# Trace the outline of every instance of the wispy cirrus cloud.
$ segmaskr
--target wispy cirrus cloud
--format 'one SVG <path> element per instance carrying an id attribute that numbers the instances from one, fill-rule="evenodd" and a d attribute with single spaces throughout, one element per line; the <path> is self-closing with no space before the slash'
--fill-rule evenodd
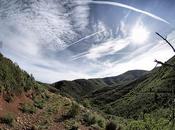
<path id="1" fill-rule="evenodd" d="M 3 43 L 3 48 L 1 49 L 4 55 L 12 59 L 20 65 L 24 69 L 31 73 L 33 73 L 36 78 L 45 82 L 52 82 L 58 80 L 61 80 L 57 76 L 60 74 L 64 75 L 65 73 L 58 71 L 61 69 L 68 70 L 69 75 L 66 79 L 72 79 L 75 75 L 75 68 L 71 68 L 66 63 L 62 63 L 58 60 L 57 56 L 57 52 L 63 48 L 71 43 L 74 39 L 78 37 L 80 32 L 84 30 L 87 26 L 89 22 L 89 8 L 87 2 L 78 2 L 75 0 L 72 1 L 68 0 L 63 1 L 61 0 L 48 0 L 36 1 L 30 0 L 26 1 L 20 0 L 10 0 L 12 1 L 0 0 L 0 11 L 0 39 Z M 45 75 L 44 73 L 50 71 L 50 76 L 48 79 L 40 76 Z M 54 72 L 51 68 L 49 71 L 49 67 L 55 69 Z M 84 75 L 83 73 L 79 72 L 79 75 Z M 53 64 L 47 64 L 51 62 Z"/>
<path id="2" fill-rule="evenodd" d="M 100 44 L 101 45 L 95 45 L 86 52 L 81 53 L 75 56 L 73 56 L 73 60 L 77 60 L 77 59 L 85 57 L 90 60 L 96 60 L 103 57 L 108 55 L 112 55 L 123 49 L 127 46 L 128 46 L 130 42 L 129 43 L 129 39 L 109 39 L 109 40 L 105 42 Z"/>
<path id="3" fill-rule="evenodd" d="M 121 59 L 117 62 L 116 61 L 112 62 L 110 61 L 109 63 L 108 61 L 104 62 L 101 63 L 101 71 L 100 71 L 93 76 L 99 76 L 103 77 L 110 76 L 114 76 L 122 73 L 128 70 L 142 69 L 145 70 L 152 70 L 156 65 L 157 64 L 153 61 L 156 59 L 160 60 L 164 62 L 166 61 L 173 56 L 174 56 L 173 51 L 165 44 L 160 41 L 156 41 L 155 43 L 154 41 L 155 46 L 154 47 L 150 47 L 146 52 L 145 49 L 146 48 L 139 48 L 136 50 L 127 54 L 126 54 L 125 58 Z M 107 68 L 109 69 L 106 69 Z"/>
<path id="4" fill-rule="evenodd" d="M 74 8 L 71 12 L 71 16 L 74 28 L 78 31 L 82 32 L 82 30 L 87 29 L 87 27 L 89 24 L 89 11 L 90 9 L 88 5 L 88 2 L 82 0 L 82 1 L 73 0 L 72 3 L 74 4 Z"/>
<path id="5" fill-rule="evenodd" d="M 100 21 L 96 23 L 98 24 L 93 25 L 94 30 L 104 30 L 100 33 L 95 34 L 95 35 L 93 39 L 94 43 L 97 43 L 97 44 L 93 44 L 91 48 L 89 48 L 89 50 L 78 54 L 74 56 L 72 56 L 72 60 L 77 60 L 81 58 L 85 58 L 89 60 L 97 60 L 106 56 L 113 55 L 117 53 L 126 47 L 130 44 L 132 43 L 130 38 L 128 35 L 127 29 L 124 21 L 122 20 L 117 28 L 118 28 L 116 35 L 118 37 L 113 37 L 113 34 L 111 29 L 110 29 L 102 22 Z M 120 54 L 122 53 L 124 52 L 120 52 Z M 100 44 L 98 44 L 99 43 L 100 41 Z"/>
<path id="6" fill-rule="evenodd" d="M 68 0 L 7 0 L 0 0 L 0 39 L 3 43 L 1 50 L 3 54 L 19 64 L 22 69 L 27 70 L 27 72 L 32 73 L 36 79 L 45 82 L 54 82 L 60 80 L 71 80 L 79 78 L 89 78 L 110 76 L 119 74 L 130 69 L 149 69 L 154 65 L 153 58 L 158 55 L 157 59 L 164 60 L 171 55 L 168 51 L 162 48 L 157 53 L 157 49 L 153 49 L 155 43 L 151 41 L 142 47 L 132 44 L 128 34 L 134 23 L 138 22 L 139 16 L 144 14 L 149 17 L 147 21 L 152 22 L 155 18 L 157 23 L 167 22 L 167 21 L 157 16 L 136 8 L 126 5 L 120 3 L 116 3 L 115 6 L 119 7 L 116 12 L 115 7 L 113 7 L 104 5 L 113 5 L 114 2 L 104 1 L 96 3 L 100 1 Z M 129 10 L 134 17 L 130 18 L 130 14 L 127 13 L 127 16 L 124 12 Z M 105 10 L 100 9 L 98 4 L 103 4 Z M 174 33 L 172 36 L 167 38 L 174 39 Z M 145 27 L 146 22 L 143 21 Z M 163 55 L 165 51 L 166 56 Z"/>

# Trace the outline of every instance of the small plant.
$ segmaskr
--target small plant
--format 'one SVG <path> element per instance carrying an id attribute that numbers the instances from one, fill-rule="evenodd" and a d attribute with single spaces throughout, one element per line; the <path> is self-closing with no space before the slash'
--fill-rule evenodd
<path id="1" fill-rule="evenodd" d="M 53 107 L 48 107 L 47 110 L 48 113 L 51 114 L 56 113 L 57 112 L 57 108 Z"/>
<path id="2" fill-rule="evenodd" d="M 96 123 L 95 118 L 91 113 L 86 113 L 85 115 L 84 113 L 83 120 L 89 125 L 91 125 Z"/>
<path id="3" fill-rule="evenodd" d="M 36 108 L 32 105 L 34 104 L 28 103 L 24 103 L 22 104 L 21 105 L 20 110 L 24 113 L 28 113 L 32 114 L 36 112 Z"/>
<path id="4" fill-rule="evenodd" d="M 72 103 L 70 110 L 68 111 L 67 116 L 71 117 L 72 118 L 73 118 L 79 114 L 80 112 L 80 106 L 76 103 Z"/>
<path id="5" fill-rule="evenodd" d="M 91 107 L 90 101 L 87 99 L 85 99 L 82 103 L 83 106 L 89 108 Z"/>
<path id="6" fill-rule="evenodd" d="M 113 111 L 111 106 L 109 106 L 105 109 L 105 113 L 110 114 L 112 114 Z"/>
<path id="7" fill-rule="evenodd" d="M 85 123 L 86 121 L 87 125 L 92 125 L 97 124 L 99 127 L 104 128 L 105 124 L 105 119 L 100 116 L 96 114 L 89 113 L 85 113 L 87 114 L 84 114 L 83 119 Z"/>
<path id="8" fill-rule="evenodd" d="M 46 119 L 44 120 L 38 124 L 37 128 L 39 129 L 37 130 L 48 130 L 49 125 L 48 127 L 49 123 L 50 122 Z"/>
<path id="9" fill-rule="evenodd" d="M 8 125 L 12 126 L 14 121 L 14 118 L 12 114 L 8 113 L 9 114 L 4 115 L 6 116 L 0 117 L 0 123 L 8 124 Z"/>
<path id="10" fill-rule="evenodd" d="M 97 122 L 98 126 L 100 126 L 102 128 L 106 127 L 105 126 L 105 120 L 101 117 L 100 116 L 97 118 Z"/>
<path id="11" fill-rule="evenodd" d="M 34 101 L 34 106 L 40 109 L 43 109 L 44 105 L 44 101 L 42 100 L 38 100 Z"/>
<path id="12" fill-rule="evenodd" d="M 4 100 L 9 103 L 10 102 L 13 100 L 13 95 L 8 93 L 7 93 L 3 95 Z"/>
<path id="13" fill-rule="evenodd" d="M 72 126 L 73 127 L 69 129 L 71 130 L 79 130 L 78 126 Z"/>

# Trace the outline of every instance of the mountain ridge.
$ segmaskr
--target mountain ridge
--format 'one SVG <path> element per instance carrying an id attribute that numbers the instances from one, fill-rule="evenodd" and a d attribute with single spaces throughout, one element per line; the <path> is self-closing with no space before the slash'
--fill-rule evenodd
<path id="1" fill-rule="evenodd" d="M 166 66 L 162 66 L 157 68 L 155 68 L 146 75 L 130 83 L 125 85 L 118 88 L 115 87 L 110 90 L 110 89 L 103 90 L 94 92 L 91 96 L 87 97 L 88 98 L 96 105 L 102 110 L 107 111 L 110 113 L 116 115 L 128 118 L 138 117 L 141 113 L 150 113 L 163 107 L 164 108 L 170 108 L 172 104 L 172 87 L 174 83 L 175 73 L 171 67 Z M 175 64 L 175 56 L 169 60 L 165 63 L 174 64 Z M 109 111 L 110 108 L 110 112 Z"/>
<path id="2" fill-rule="evenodd" d="M 57 91 L 47 84 L 41 83 L 36 81 L 32 75 L 30 75 L 25 71 L 21 69 L 17 64 L 12 62 L 11 60 L 6 58 L 0 53 L 0 129 L 7 130 L 5 129 L 12 130 L 65 130 L 76 129 L 89 130 L 104 129 L 106 124 L 107 120 L 101 113 L 84 107 L 73 99 L 60 95 Z M 93 118 L 93 122 L 91 122 L 91 118 Z M 96 124 L 96 126 L 92 125 Z"/>
<path id="3" fill-rule="evenodd" d="M 78 128 L 85 130 L 91 129 L 94 130 L 103 130 L 107 122 L 112 121 L 119 125 L 123 130 L 148 129 L 152 130 L 154 129 L 167 130 L 171 129 L 172 125 L 169 119 L 172 115 L 172 87 L 175 83 L 174 81 L 175 73 L 172 68 L 165 66 L 158 67 L 149 72 L 147 72 L 135 79 L 133 75 L 133 71 L 131 71 L 132 79 L 129 76 L 130 82 L 125 82 L 129 80 L 127 79 L 118 84 L 114 83 L 111 87 L 110 85 L 106 87 L 98 86 L 105 82 L 98 80 L 88 81 L 83 79 L 74 81 L 72 87 L 68 81 L 68 83 L 64 81 L 60 83 L 69 86 L 68 92 L 71 92 L 79 90 L 78 94 L 74 93 L 77 97 L 71 98 L 72 96 L 62 90 L 62 92 L 58 89 L 43 83 L 36 82 L 32 75 L 27 74 L 24 70 L 21 70 L 17 64 L 15 64 L 10 60 L 0 55 L 0 89 L 1 87 L 0 96 L 0 103 L 2 103 L 0 107 L 0 128 L 9 128 L 10 130 L 19 129 L 38 129 L 60 130 Z M 171 64 L 175 64 L 175 57 L 173 57 L 165 63 Z M 89 86 L 89 82 L 91 83 L 90 88 L 84 86 Z M 69 88 L 73 87 L 73 89 Z"/>
<path id="4" fill-rule="evenodd" d="M 78 79 L 71 81 L 65 81 L 67 80 L 59 81 L 57 82 L 52 84 L 52 86 L 59 90 L 61 91 L 59 92 L 65 93 L 75 98 L 80 98 L 96 90 L 100 89 L 104 87 L 113 87 L 111 86 L 122 84 L 127 82 L 131 82 L 140 77 L 150 72 L 143 70 L 131 70 L 117 76 L 108 77 L 104 78 L 84 79 Z"/>

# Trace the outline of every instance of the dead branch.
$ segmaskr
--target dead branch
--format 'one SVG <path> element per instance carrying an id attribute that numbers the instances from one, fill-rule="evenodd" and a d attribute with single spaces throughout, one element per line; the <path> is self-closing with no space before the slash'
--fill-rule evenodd
<path id="1" fill-rule="evenodd" d="M 175 101 L 174 103 L 175 98 L 174 87 L 172 84 L 172 95 L 171 95 L 173 100 L 172 111 L 172 116 L 170 121 L 172 121 L 172 130 L 174 129 L 175 121 Z M 156 60 L 154 61 L 158 64 L 164 65 L 162 66 L 167 66 L 173 68 L 174 72 L 175 70 L 175 65 L 170 64 L 168 63 L 164 63 L 160 61 Z M 168 44 L 173 50 L 175 53 L 175 49 L 172 45 L 168 40 L 158 33 L 156 31 L 156 34 L 160 37 L 165 41 L 167 42 L 165 43 L 169 43 Z"/>
<path id="2" fill-rule="evenodd" d="M 155 32 L 155 33 L 165 41 L 167 42 L 165 43 L 169 43 L 168 44 L 173 50 L 175 53 L 175 49 L 171 43 L 165 38 L 161 35 L 159 33 Z"/>
<path id="3" fill-rule="evenodd" d="M 170 64 L 161 62 L 161 61 L 156 60 L 154 61 L 158 64 L 160 64 L 164 66 L 173 67 L 171 68 L 175 69 L 175 65 Z"/>

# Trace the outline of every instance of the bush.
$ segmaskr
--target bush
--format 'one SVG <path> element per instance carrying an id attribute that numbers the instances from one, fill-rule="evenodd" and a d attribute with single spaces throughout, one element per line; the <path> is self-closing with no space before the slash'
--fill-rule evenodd
<path id="1" fill-rule="evenodd" d="M 85 122 L 89 125 L 93 125 L 96 124 L 102 128 L 105 126 L 105 119 L 102 117 L 96 114 L 89 113 L 85 113 L 87 114 L 84 114 L 83 118 L 84 122 Z"/>
<path id="2" fill-rule="evenodd" d="M 113 110 L 111 106 L 109 106 L 105 109 L 105 113 L 110 114 L 114 113 L 113 112 Z"/>
<path id="3" fill-rule="evenodd" d="M 72 103 L 71 108 L 68 112 L 67 115 L 68 116 L 73 118 L 79 114 L 80 112 L 80 106 L 76 103 Z"/>
<path id="4" fill-rule="evenodd" d="M 102 129 L 105 125 L 105 120 L 103 118 L 99 117 L 98 116 L 97 121 L 98 127 L 99 125 Z"/>
<path id="5" fill-rule="evenodd" d="M 4 123 L 9 125 L 12 126 L 14 121 L 14 118 L 12 114 L 8 113 L 9 114 L 4 115 L 6 116 L 0 117 L 0 123 Z"/>
<path id="6" fill-rule="evenodd" d="M 40 109 L 43 109 L 44 105 L 44 101 L 42 100 L 37 100 L 39 101 L 34 101 L 34 106 Z"/>
<path id="7" fill-rule="evenodd" d="M 84 99 L 86 100 L 83 100 L 82 105 L 85 107 L 90 108 L 91 106 L 90 101 L 88 99 Z"/>
<path id="8" fill-rule="evenodd" d="M 154 116 L 149 114 L 145 114 L 145 116 L 143 120 L 130 120 L 127 125 L 126 130 L 137 130 L 135 129 L 142 130 L 167 130 L 171 129 L 172 126 L 168 119 L 158 117 L 158 119 L 154 114 Z"/>
<path id="9" fill-rule="evenodd" d="M 28 103 L 24 103 L 22 104 L 21 105 L 20 110 L 25 113 L 29 113 L 32 114 L 36 112 L 36 108 L 32 105 L 34 104 Z"/>
<path id="10" fill-rule="evenodd" d="M 95 116 L 94 117 L 91 113 L 87 113 L 83 115 L 83 119 L 88 125 L 92 125 L 96 123 Z"/>
<path id="11" fill-rule="evenodd" d="M 13 101 L 13 94 L 5 93 L 7 94 L 3 94 L 3 97 L 6 102 L 8 102 L 8 103 Z"/>

